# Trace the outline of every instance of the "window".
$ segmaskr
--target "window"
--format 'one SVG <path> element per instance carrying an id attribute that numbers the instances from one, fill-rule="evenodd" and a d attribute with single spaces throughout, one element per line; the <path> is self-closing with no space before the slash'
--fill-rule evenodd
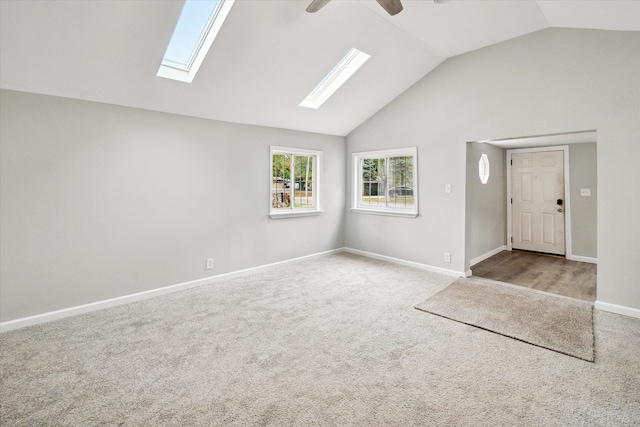
<path id="1" fill-rule="evenodd" d="M 162 77 L 191 83 L 215 39 L 235 0 L 186 0 L 157 75 Z"/>
<path id="2" fill-rule="evenodd" d="M 482 154 L 480 159 L 479 162 L 479 176 L 482 184 L 486 184 L 488 182 L 490 170 L 490 166 L 488 158 L 486 154 Z"/>
<path id="3" fill-rule="evenodd" d="M 359 69 L 371 56 L 357 49 L 352 48 L 347 54 L 332 70 L 309 94 L 299 105 L 305 107 L 317 109 Z"/>
<path id="4" fill-rule="evenodd" d="M 270 216 L 275 219 L 285 217 L 315 215 L 321 213 L 321 171 L 322 151 L 271 146 L 270 152 L 271 164 Z"/>
<path id="5" fill-rule="evenodd" d="M 410 148 L 360 153 L 353 153 L 354 183 L 354 197 L 352 211 L 362 213 L 370 213 L 397 216 L 416 217 L 418 213 L 417 147 Z"/>

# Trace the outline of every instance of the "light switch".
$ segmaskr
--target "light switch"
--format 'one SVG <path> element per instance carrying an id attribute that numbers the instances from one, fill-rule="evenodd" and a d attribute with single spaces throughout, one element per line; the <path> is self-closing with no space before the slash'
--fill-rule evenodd
<path id="1" fill-rule="evenodd" d="M 451 184 L 445 184 L 445 193 L 450 193 L 452 192 L 452 188 Z"/>
<path id="2" fill-rule="evenodd" d="M 583 188 L 581 189 L 580 190 L 580 195 L 583 196 L 591 196 L 591 192 L 589 188 Z"/>

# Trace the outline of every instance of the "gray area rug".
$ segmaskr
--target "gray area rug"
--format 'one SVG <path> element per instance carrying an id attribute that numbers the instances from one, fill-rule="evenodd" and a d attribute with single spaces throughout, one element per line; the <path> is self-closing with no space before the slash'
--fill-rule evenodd
<path id="1" fill-rule="evenodd" d="M 347 254 L 336 254 L 108 309 L 0 334 L 0 426 L 240 426 L 476 426 L 640 426 L 640 320 L 594 310 L 594 324 L 598 353 L 594 364 L 413 309 L 416 303 L 446 288 L 453 281 L 451 277 Z"/>
<path id="2" fill-rule="evenodd" d="M 593 307 L 590 303 L 526 288 L 478 278 L 461 278 L 415 307 L 420 310 L 473 326 L 540 347 L 588 361 L 593 362 L 595 357 L 593 326 Z"/>

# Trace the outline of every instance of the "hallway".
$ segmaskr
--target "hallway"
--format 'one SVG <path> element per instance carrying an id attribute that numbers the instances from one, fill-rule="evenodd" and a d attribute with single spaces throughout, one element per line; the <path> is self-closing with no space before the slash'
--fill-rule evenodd
<path id="1" fill-rule="evenodd" d="M 589 263 L 568 260 L 564 257 L 516 250 L 509 251 L 505 250 L 475 265 L 471 268 L 474 276 L 499 281 L 592 302 L 596 300 L 597 265 Z"/>

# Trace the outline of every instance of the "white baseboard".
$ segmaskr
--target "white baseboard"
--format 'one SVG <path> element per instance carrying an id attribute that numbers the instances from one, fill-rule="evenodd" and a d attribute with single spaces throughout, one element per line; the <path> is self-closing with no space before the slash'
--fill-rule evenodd
<path id="1" fill-rule="evenodd" d="M 470 267 L 471 267 L 503 251 L 508 249 L 507 245 L 503 245 L 499 247 L 498 247 L 479 256 L 471 260 L 470 261 Z"/>
<path id="2" fill-rule="evenodd" d="M 38 324 L 44 323 L 69 317 L 125 304 L 196 287 L 216 282 L 233 278 L 240 277 L 271 269 L 276 267 L 337 253 L 343 253 L 345 248 L 340 248 L 278 262 L 208 277 L 178 284 L 127 295 L 82 305 L 3 322 L 0 323 L 0 333 Z"/>
<path id="3" fill-rule="evenodd" d="M 350 248 L 344 248 L 345 252 L 370 258 L 386 261 L 393 263 L 417 268 L 433 272 L 447 275 L 455 277 L 464 277 L 466 276 L 465 272 L 457 271 L 428 265 L 396 258 L 359 250 Z"/>
<path id="4" fill-rule="evenodd" d="M 596 301 L 594 304 L 594 307 L 599 310 L 610 312 L 612 313 L 619 314 L 640 319 L 640 309 L 608 303 L 600 301 Z"/>
<path id="5" fill-rule="evenodd" d="M 597 258 L 587 257 L 575 255 L 567 255 L 567 259 L 569 260 L 582 262 L 589 263 L 597 264 Z"/>

